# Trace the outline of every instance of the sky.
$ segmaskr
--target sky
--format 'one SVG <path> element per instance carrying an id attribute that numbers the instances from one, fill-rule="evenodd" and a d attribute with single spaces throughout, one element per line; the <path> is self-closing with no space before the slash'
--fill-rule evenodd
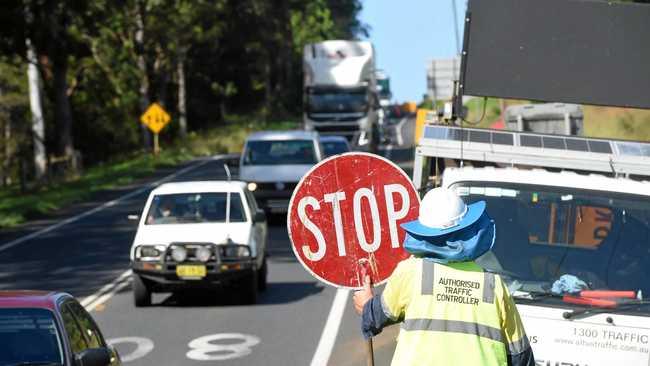
<path id="1" fill-rule="evenodd" d="M 364 0 L 361 21 L 371 26 L 369 41 L 373 42 L 377 56 L 377 67 L 384 70 L 390 77 L 393 99 L 398 102 L 411 101 L 419 102 L 426 91 L 426 65 L 432 58 L 450 58 L 456 54 L 456 40 L 454 29 L 452 0 Z M 462 47 L 462 19 L 466 6 L 466 0 L 455 0 L 459 27 L 459 36 Z"/>

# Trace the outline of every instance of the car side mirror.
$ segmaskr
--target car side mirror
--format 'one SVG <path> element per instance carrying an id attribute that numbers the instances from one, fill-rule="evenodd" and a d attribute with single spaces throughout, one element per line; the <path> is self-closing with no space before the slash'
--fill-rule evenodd
<path id="1" fill-rule="evenodd" d="M 265 222 L 266 220 L 266 215 L 264 211 L 262 210 L 257 210 L 254 216 L 254 222 Z"/>
<path id="2" fill-rule="evenodd" d="M 75 364 L 78 366 L 109 366 L 111 363 L 112 354 L 109 348 L 102 347 L 100 348 L 90 348 L 83 351 L 79 353 L 75 356 Z"/>

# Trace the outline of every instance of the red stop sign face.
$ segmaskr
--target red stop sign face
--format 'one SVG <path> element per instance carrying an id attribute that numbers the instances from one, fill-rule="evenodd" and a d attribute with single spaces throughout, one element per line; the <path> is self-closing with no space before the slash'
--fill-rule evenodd
<path id="1" fill-rule="evenodd" d="M 398 167 L 388 160 L 373 154 L 361 153 L 349 153 L 322 161 L 309 171 L 298 184 L 290 201 L 287 225 L 294 252 L 297 258 L 310 273 L 323 282 L 337 287 L 358 289 L 361 285 L 361 267 L 367 268 L 374 284 L 379 284 L 386 280 L 400 261 L 409 256 L 402 246 L 405 234 L 399 224 L 418 218 L 419 197 L 408 176 Z"/>

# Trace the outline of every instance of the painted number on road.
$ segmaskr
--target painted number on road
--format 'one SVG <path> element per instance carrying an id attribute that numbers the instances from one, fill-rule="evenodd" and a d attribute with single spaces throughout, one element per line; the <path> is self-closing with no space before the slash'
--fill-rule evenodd
<path id="1" fill-rule="evenodd" d="M 195 339 L 188 343 L 190 350 L 187 352 L 186 357 L 193 360 L 202 361 L 212 361 L 232 359 L 242 357 L 252 353 L 252 347 L 260 343 L 260 339 L 256 336 L 238 333 L 222 333 L 216 334 L 208 335 Z M 122 337 L 107 340 L 108 344 L 117 348 L 123 362 L 130 362 L 142 358 L 151 352 L 154 348 L 154 342 L 150 339 L 142 337 Z M 128 345 L 136 347 L 131 351 L 126 352 L 121 349 L 130 349 Z M 123 345 L 119 348 L 117 345 Z"/>
<path id="2" fill-rule="evenodd" d="M 186 354 L 187 358 L 199 361 L 207 361 L 224 360 L 242 357 L 252 353 L 252 347 L 260 343 L 260 339 L 255 336 L 237 333 L 223 333 L 204 336 L 196 339 L 188 343 L 188 346 L 191 350 Z"/>
<path id="3" fill-rule="evenodd" d="M 120 357 L 123 362 L 129 362 L 144 357 L 154 349 L 154 345 L 153 341 L 147 338 L 139 337 L 123 337 L 121 338 L 115 338 L 107 340 L 107 343 L 117 348 L 116 344 L 131 344 L 135 345 L 135 349 L 131 352 L 125 353 L 118 350 Z"/>

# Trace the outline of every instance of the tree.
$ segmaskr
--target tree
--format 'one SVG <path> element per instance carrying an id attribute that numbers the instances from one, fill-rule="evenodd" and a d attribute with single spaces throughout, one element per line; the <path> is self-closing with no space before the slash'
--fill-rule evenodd
<path id="1" fill-rule="evenodd" d="M 47 138 L 44 142 L 47 151 L 70 156 L 75 149 L 83 153 L 85 164 L 91 165 L 148 145 L 149 133 L 139 122 L 139 117 L 152 100 L 160 102 L 179 121 L 165 131 L 164 138 L 170 140 L 189 131 L 221 124 L 228 114 L 262 114 L 269 118 L 297 116 L 301 111 L 302 89 L 302 50 L 305 44 L 331 38 L 354 38 L 368 29 L 356 19 L 361 7 L 359 0 L 60 0 L 3 0 L 0 4 L 0 71 L 5 60 L 21 60 L 23 67 L 20 82 L 26 86 L 27 38 L 35 50 L 32 60 L 42 78 L 42 115 Z M 0 76 L 0 116 L 6 109 L 7 97 L 16 90 Z M 16 136 L 20 109 L 11 109 L 12 121 L 10 126 L 11 140 Z M 42 149 L 33 149 L 43 137 L 28 143 L 31 158 L 41 155 Z M 25 9 L 33 16 L 33 22 L 26 22 Z"/>
<path id="2" fill-rule="evenodd" d="M 71 91 L 68 83 L 69 61 L 78 53 L 82 53 L 83 45 L 79 43 L 77 39 L 73 38 L 69 28 L 74 26 L 74 17 L 83 17 L 86 9 L 85 2 L 79 1 L 45 0 L 34 0 L 25 2 L 26 13 L 34 20 L 30 22 L 25 22 L 25 29 L 27 36 L 34 44 L 36 50 L 42 56 L 41 67 L 46 69 L 46 74 L 50 76 L 50 91 L 53 95 L 55 120 L 57 136 L 57 152 L 68 159 L 74 163 L 74 144 L 72 135 L 73 121 L 73 116 L 69 98 Z"/>
<path id="3" fill-rule="evenodd" d="M 158 7 L 149 25 L 152 33 L 157 36 L 151 41 L 155 42 L 155 48 L 159 50 L 157 63 L 168 65 L 167 69 L 163 68 L 157 69 L 158 74 L 168 75 L 175 72 L 177 83 L 177 104 L 179 119 L 179 132 L 181 137 L 185 137 L 187 130 L 187 120 L 186 97 L 187 93 L 186 80 L 186 65 L 188 54 L 191 50 L 193 45 L 212 40 L 218 39 L 221 34 L 224 24 L 221 17 L 225 7 L 225 1 L 191 0 L 172 0 L 162 4 Z"/>

